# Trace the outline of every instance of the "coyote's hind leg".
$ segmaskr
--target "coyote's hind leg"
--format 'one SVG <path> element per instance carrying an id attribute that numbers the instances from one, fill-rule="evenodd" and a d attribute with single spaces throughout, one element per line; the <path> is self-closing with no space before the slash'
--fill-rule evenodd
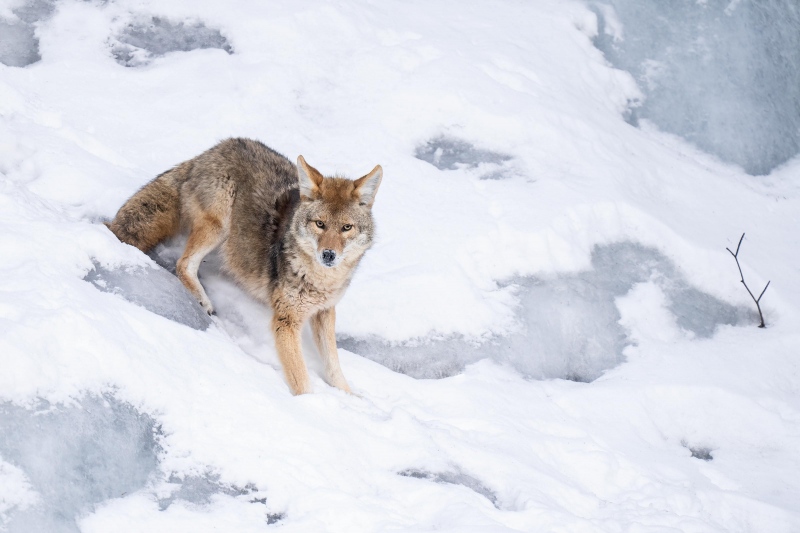
<path id="1" fill-rule="evenodd" d="M 203 308 L 209 315 L 213 314 L 213 307 L 203 287 L 198 280 L 197 274 L 200 264 L 205 256 L 220 244 L 224 235 L 223 227 L 218 219 L 206 216 L 194 222 L 182 257 L 178 260 L 176 269 L 178 277 L 181 281 L 194 296 Z"/>

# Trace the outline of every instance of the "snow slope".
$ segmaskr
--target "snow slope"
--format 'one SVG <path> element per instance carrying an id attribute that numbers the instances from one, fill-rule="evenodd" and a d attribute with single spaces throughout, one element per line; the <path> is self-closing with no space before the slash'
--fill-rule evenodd
<path id="1" fill-rule="evenodd" d="M 763 177 L 751 176 L 644 122 L 637 129 L 624 121 L 627 105 L 643 96 L 630 74 L 612 68 L 591 42 L 598 32 L 597 15 L 581 2 L 323 2 L 38 1 L 0 3 L 6 34 L 0 56 L 28 66 L 0 66 L 0 531 L 291 531 L 800 532 L 800 353 L 797 158 Z M 211 325 L 200 322 L 181 288 L 155 266 L 174 264 L 181 240 L 162 247 L 153 259 L 117 241 L 103 225 L 129 195 L 153 176 L 230 136 L 254 136 L 293 159 L 300 153 L 324 172 L 359 176 L 380 162 L 386 174 L 375 205 L 379 236 L 337 311 L 343 370 L 357 395 L 348 396 L 322 382 L 312 344 L 305 338 L 315 394 L 294 398 L 288 393 L 267 327 L 269 314 L 223 277 L 213 256 L 200 270 L 218 314 Z M 772 280 L 763 302 L 769 328 L 759 330 L 730 254 L 743 230 L 742 267 L 753 290 Z"/>

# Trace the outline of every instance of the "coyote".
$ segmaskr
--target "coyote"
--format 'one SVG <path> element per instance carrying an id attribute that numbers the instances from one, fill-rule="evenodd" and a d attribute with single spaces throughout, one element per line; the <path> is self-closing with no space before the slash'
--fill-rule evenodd
<path id="1" fill-rule="evenodd" d="M 301 325 L 310 318 L 314 339 L 325 365 L 326 381 L 337 388 L 351 392 L 339 364 L 335 336 L 335 306 L 343 295 L 361 258 L 373 241 L 374 226 L 371 210 L 383 174 L 379 165 L 358 180 L 323 176 L 299 155 L 296 166 L 282 155 L 255 140 L 232 138 L 158 176 L 133 195 L 121 208 L 108 226 L 119 239 L 145 252 L 182 229 L 189 231 L 186 248 L 177 264 L 177 276 L 209 314 L 213 313 L 212 305 L 196 274 L 203 257 L 220 245 L 224 267 L 241 286 L 257 299 L 271 306 L 273 313 L 271 325 L 279 358 L 292 394 L 312 392 L 301 350 Z"/>

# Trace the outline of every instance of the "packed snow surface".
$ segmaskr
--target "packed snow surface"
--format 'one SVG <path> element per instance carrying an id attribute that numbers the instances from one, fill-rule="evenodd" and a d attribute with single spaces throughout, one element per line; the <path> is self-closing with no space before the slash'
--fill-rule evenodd
<path id="1" fill-rule="evenodd" d="M 539 0 L 528 2 L 373 2 L 118 0 L 112 2 L 3 0 L 0 11 L 0 531 L 101 532 L 309 531 L 780 532 L 800 532 L 800 429 L 798 196 L 793 75 L 798 69 L 794 4 L 783 1 L 651 3 Z M 341 362 L 354 395 L 327 386 L 308 330 L 302 339 L 315 393 L 293 398 L 286 387 L 268 326 L 271 312 L 234 285 L 212 253 L 199 270 L 218 315 L 207 317 L 172 274 L 186 238 L 178 236 L 146 255 L 118 241 L 104 225 L 128 197 L 156 175 L 231 136 L 255 137 L 294 160 L 300 154 L 325 173 L 358 177 L 380 163 L 385 174 L 374 209 L 379 234 L 336 312 Z M 728 248 L 747 232 L 739 257 L 746 282 L 756 292 L 772 281 L 762 303 L 768 327 L 762 329 Z M 758 70 L 729 93 L 714 89 L 721 70 Z M 757 104 L 743 97 L 785 82 L 786 94 Z M 700 130 L 686 125 L 686 116 L 705 120 Z M 746 118 L 724 119 L 732 109 Z"/>

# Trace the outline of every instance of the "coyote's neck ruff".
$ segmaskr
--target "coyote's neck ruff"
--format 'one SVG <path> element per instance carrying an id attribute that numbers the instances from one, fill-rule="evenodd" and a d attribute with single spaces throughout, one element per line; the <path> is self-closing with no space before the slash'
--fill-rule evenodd
<path id="1" fill-rule="evenodd" d="M 208 313 L 213 313 L 211 303 L 197 277 L 198 267 L 204 256 L 220 246 L 226 270 L 252 295 L 271 306 L 274 311 L 272 325 L 277 351 L 293 394 L 310 392 L 310 384 L 300 345 L 300 329 L 305 320 L 310 319 L 315 340 L 325 364 L 327 381 L 333 386 L 350 391 L 338 361 L 335 336 L 335 306 L 344 293 L 361 258 L 372 243 L 374 227 L 371 210 L 382 176 L 382 168 L 377 166 L 368 174 L 356 180 L 323 176 L 300 156 L 297 165 L 259 142 L 247 139 L 228 139 L 200 155 L 160 175 L 142 188 L 122 206 L 109 227 L 120 240 L 146 251 L 184 228 L 189 232 L 186 248 L 177 265 L 177 275 Z"/>

